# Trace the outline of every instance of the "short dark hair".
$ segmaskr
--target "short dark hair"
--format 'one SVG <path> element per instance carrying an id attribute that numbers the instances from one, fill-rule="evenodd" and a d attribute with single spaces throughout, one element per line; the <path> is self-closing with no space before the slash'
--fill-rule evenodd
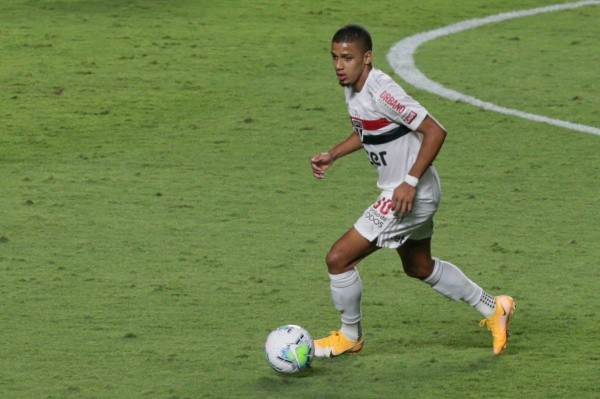
<path id="1" fill-rule="evenodd" d="M 337 31 L 333 37 L 332 42 L 339 43 L 358 43 L 361 48 L 363 52 L 372 51 L 372 41 L 371 36 L 367 30 L 363 27 L 359 25 L 355 24 L 349 24 L 344 26 Z"/>

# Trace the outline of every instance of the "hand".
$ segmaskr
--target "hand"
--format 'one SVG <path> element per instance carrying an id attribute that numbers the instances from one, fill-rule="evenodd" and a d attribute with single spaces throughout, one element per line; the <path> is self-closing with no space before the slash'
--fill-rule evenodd
<path id="1" fill-rule="evenodd" d="M 401 218 L 406 214 L 411 212 L 412 210 L 415 194 L 416 196 L 416 188 L 404 182 L 397 187 L 394 191 L 392 198 L 392 209 L 395 215 Z"/>
<path id="2" fill-rule="evenodd" d="M 314 156 L 310 160 L 310 161 L 314 177 L 318 179 L 325 179 L 325 170 L 330 167 L 333 162 L 333 156 L 328 152 L 324 152 Z"/>

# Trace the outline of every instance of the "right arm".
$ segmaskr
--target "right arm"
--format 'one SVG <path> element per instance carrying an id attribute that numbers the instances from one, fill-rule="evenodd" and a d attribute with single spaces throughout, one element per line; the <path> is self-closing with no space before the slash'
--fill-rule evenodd
<path id="1" fill-rule="evenodd" d="M 362 148 L 362 144 L 359 136 L 354 132 L 352 132 L 349 137 L 332 148 L 329 151 L 318 154 L 314 156 L 310 159 L 312 169 L 314 177 L 318 179 L 323 179 L 325 176 L 325 170 L 331 166 L 334 161 L 346 155 L 356 151 Z"/>

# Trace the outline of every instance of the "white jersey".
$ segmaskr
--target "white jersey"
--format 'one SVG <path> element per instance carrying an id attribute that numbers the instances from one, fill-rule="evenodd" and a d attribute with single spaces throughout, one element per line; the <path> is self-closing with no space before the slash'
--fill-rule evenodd
<path id="1" fill-rule="evenodd" d="M 345 87 L 345 95 L 349 113 L 356 133 L 360 136 L 362 144 L 368 155 L 370 163 L 374 166 L 378 174 L 377 186 L 383 190 L 393 190 L 402 183 L 415 161 L 422 142 L 422 134 L 415 131 L 428 114 L 427 110 L 409 95 L 388 75 L 377 69 L 372 69 L 361 91 L 356 93 L 351 86 Z M 439 180 L 432 165 L 422 177 L 417 188 L 417 193 L 432 190 L 439 191 Z"/>

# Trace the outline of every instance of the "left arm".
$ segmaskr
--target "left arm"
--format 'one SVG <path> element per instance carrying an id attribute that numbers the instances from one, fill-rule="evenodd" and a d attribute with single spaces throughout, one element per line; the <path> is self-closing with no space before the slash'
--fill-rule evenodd
<path id="1" fill-rule="evenodd" d="M 447 134 L 445 128 L 438 123 L 433 117 L 428 114 L 416 130 L 423 134 L 423 140 L 416 160 L 409 172 L 409 175 L 413 176 L 419 180 L 433 162 L 440 150 Z M 392 209 L 397 216 L 401 217 L 407 213 L 411 212 L 417 189 L 406 182 L 402 182 L 394 191 L 392 199 Z"/>

